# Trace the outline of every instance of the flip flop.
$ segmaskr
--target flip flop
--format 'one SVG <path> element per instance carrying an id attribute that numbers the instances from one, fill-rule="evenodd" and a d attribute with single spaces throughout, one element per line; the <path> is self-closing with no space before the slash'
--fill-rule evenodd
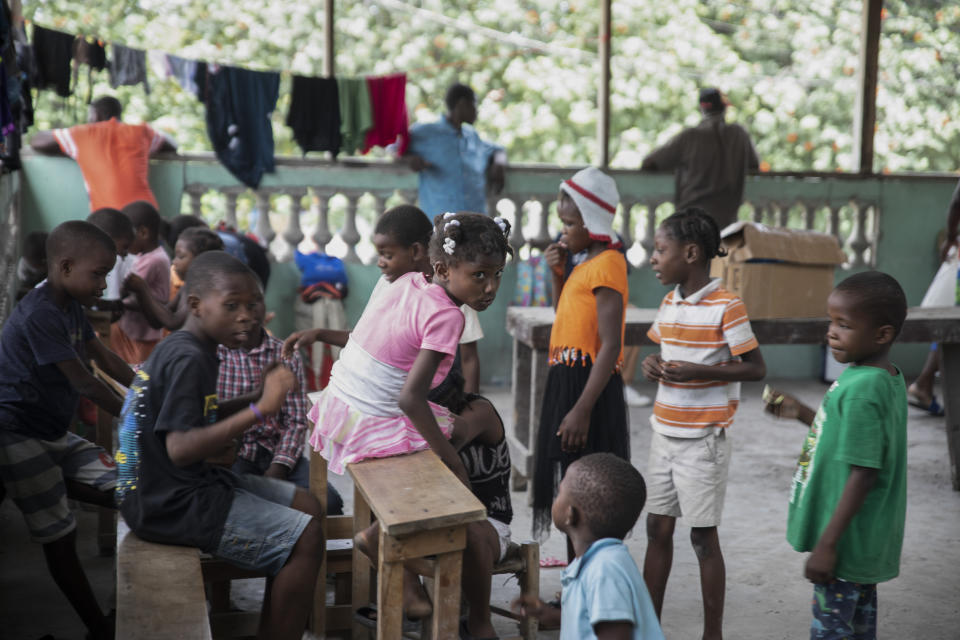
<path id="1" fill-rule="evenodd" d="M 378 614 L 376 605 L 370 605 L 358 608 L 355 613 L 354 617 L 356 621 L 361 623 L 368 627 L 375 628 Z M 402 626 L 402 633 L 418 632 L 421 626 L 421 621 L 417 620 L 412 620 L 404 615 Z"/>
<path id="2" fill-rule="evenodd" d="M 541 556 L 540 562 L 539 564 L 541 568 L 565 567 L 568 565 L 567 561 L 561 559 L 553 556 Z"/>
<path id="3" fill-rule="evenodd" d="M 935 395 L 931 396 L 930 403 L 925 403 L 923 399 L 915 393 L 908 392 L 907 396 L 909 405 L 923 410 L 934 416 L 941 417 L 945 415 L 944 409 L 939 403 Z"/>

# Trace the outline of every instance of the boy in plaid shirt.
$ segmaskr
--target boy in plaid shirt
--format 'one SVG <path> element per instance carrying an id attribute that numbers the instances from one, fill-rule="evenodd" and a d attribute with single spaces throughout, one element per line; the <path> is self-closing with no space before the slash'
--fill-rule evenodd
<path id="1" fill-rule="evenodd" d="M 302 456 L 308 424 L 306 419 L 307 403 L 305 393 L 306 385 L 300 354 L 295 354 L 284 363 L 291 368 L 299 383 L 298 388 L 288 394 L 281 410 L 244 434 L 232 470 L 239 474 L 248 473 L 290 481 L 300 487 L 309 489 L 309 462 Z M 218 346 L 219 369 L 217 387 L 218 398 L 222 401 L 247 394 L 258 394 L 263 377 L 272 364 L 281 362 L 283 342 L 267 332 L 263 327 L 266 311 L 265 306 L 261 300 L 254 315 L 254 323 L 241 348 L 229 349 L 222 345 Z M 328 485 L 328 515 L 342 515 L 343 501 L 332 485 Z"/>

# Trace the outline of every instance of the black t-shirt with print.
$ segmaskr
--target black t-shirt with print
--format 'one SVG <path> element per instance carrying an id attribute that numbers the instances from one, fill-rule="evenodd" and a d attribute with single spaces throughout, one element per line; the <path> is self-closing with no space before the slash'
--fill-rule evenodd
<path id="1" fill-rule="evenodd" d="M 165 440 L 170 431 L 183 431 L 217 422 L 216 384 L 218 369 L 217 354 L 185 330 L 170 335 L 158 345 L 136 376 L 125 401 L 121 419 L 117 496 L 123 517 L 133 532 L 143 539 L 163 543 L 195 546 L 206 552 L 214 551 L 218 545 L 232 500 L 235 475 L 227 469 L 200 462 L 182 467 L 175 466 L 167 455 Z"/>

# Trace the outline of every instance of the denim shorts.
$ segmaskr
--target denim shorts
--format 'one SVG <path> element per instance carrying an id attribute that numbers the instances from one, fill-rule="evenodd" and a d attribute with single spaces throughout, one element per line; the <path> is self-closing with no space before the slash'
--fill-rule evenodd
<path id="1" fill-rule="evenodd" d="M 298 539 L 313 517 L 291 506 L 297 487 L 289 482 L 248 474 L 238 475 L 238 481 L 234 491 L 234 498 L 225 523 L 221 539 L 213 555 L 242 568 L 263 571 L 272 576 L 276 575 L 285 564 Z"/>

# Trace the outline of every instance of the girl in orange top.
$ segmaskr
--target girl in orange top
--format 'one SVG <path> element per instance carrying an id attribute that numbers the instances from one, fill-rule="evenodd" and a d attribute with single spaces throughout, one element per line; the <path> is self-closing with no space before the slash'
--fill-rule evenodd
<path id="1" fill-rule="evenodd" d="M 534 480 L 534 535 L 542 540 L 549 534 L 551 505 L 560 481 L 571 463 L 589 453 L 608 452 L 629 460 L 628 425 L 622 378 L 620 374 L 626 302 L 628 297 L 627 266 L 612 225 L 619 197 L 614 179 L 593 167 L 582 170 L 561 184 L 557 211 L 564 228 L 560 241 L 547 248 L 545 256 L 552 270 L 556 316 L 550 339 L 549 366 L 536 448 Z M 576 254 L 586 250 L 587 258 L 573 269 L 565 282 L 563 278 L 566 253 Z M 568 559 L 574 555 L 568 541 Z"/>

